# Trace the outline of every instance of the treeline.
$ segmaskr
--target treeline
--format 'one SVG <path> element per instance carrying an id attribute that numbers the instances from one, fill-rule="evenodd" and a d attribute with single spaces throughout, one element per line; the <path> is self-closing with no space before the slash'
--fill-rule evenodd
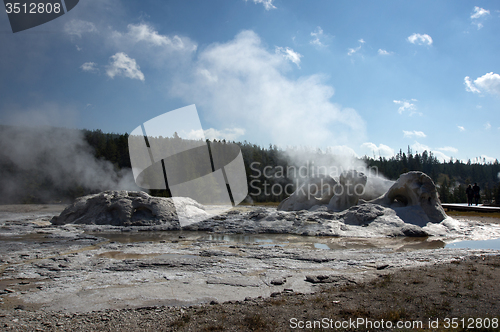
<path id="1" fill-rule="evenodd" d="M 478 183 L 481 188 L 482 200 L 486 202 L 500 202 L 500 165 L 497 159 L 494 163 L 473 163 L 469 161 L 465 163 L 459 160 L 451 160 L 447 162 L 441 162 L 430 152 L 414 153 L 409 149 L 390 158 L 381 157 L 377 159 L 369 157 L 355 158 L 334 155 L 328 152 L 294 149 L 285 151 L 275 146 L 264 147 L 245 142 L 232 142 L 240 147 L 244 161 L 249 187 L 249 200 L 256 202 L 280 202 L 294 191 L 298 183 L 298 177 L 313 174 L 309 173 L 315 166 L 319 168 L 326 165 L 343 165 L 337 171 L 347 170 L 350 165 L 356 166 L 363 165 L 394 181 L 403 173 L 410 171 L 422 171 L 429 175 L 437 185 L 442 202 L 466 202 L 465 190 L 468 184 Z M 128 134 L 103 133 L 99 130 L 81 130 L 84 140 L 90 147 L 95 158 L 111 162 L 116 171 L 131 167 L 128 143 Z M 38 174 L 23 173 L 23 184 L 29 192 L 28 198 L 15 198 L 20 203 L 45 203 L 49 200 L 71 200 L 79 196 L 93 192 L 81 183 L 69 190 L 59 191 L 58 197 L 43 198 L 43 193 L 48 192 L 53 183 L 41 180 Z M 14 166 L 8 161 L 8 154 L 0 154 L 0 176 L 9 176 L 9 172 L 14 172 Z M 167 192 L 163 190 L 151 190 L 152 195 L 167 196 Z M 172 140 L 179 140 L 179 137 L 161 138 L 167 145 Z M 0 202 L 13 202 L 5 197 L 0 197 Z M 226 144 L 225 140 L 211 142 L 220 145 Z"/>
<path id="2" fill-rule="evenodd" d="M 408 152 L 404 154 L 401 150 L 398 154 L 390 159 L 382 158 L 376 159 L 364 158 L 368 165 L 377 167 L 384 175 L 391 179 L 395 179 L 401 174 L 412 170 L 421 171 L 429 175 L 438 186 L 438 190 L 442 203 L 460 203 L 467 202 L 466 193 L 467 185 L 477 183 L 481 189 L 481 198 L 484 203 L 500 203 L 500 164 L 498 159 L 491 163 L 473 163 L 469 160 L 465 163 L 457 159 L 446 162 L 441 162 L 430 152 L 425 151 L 421 154 L 415 153 L 414 155 L 409 147 Z"/>
<path id="3" fill-rule="evenodd" d="M 437 185 L 442 202 L 451 203 L 467 202 L 465 191 L 468 184 L 478 183 L 481 188 L 482 200 L 487 203 L 500 202 L 500 164 L 498 160 L 492 163 L 473 163 L 469 160 L 465 163 L 457 159 L 446 162 L 441 162 L 430 152 L 415 153 L 410 148 L 404 153 L 401 149 L 398 154 L 390 158 L 381 157 L 377 159 L 366 156 L 357 160 L 366 164 L 368 169 L 377 169 L 378 173 L 391 180 L 396 180 L 403 173 L 410 171 L 421 171 L 429 175 Z M 245 165 L 250 197 L 255 202 L 279 202 L 288 196 L 296 188 L 295 174 L 289 170 L 296 171 L 308 161 L 304 160 L 299 165 L 296 158 L 291 158 L 288 153 L 274 145 L 264 147 L 244 141 L 245 142 L 231 142 L 240 146 Z M 130 159 L 128 153 L 127 143 L 128 135 L 105 134 L 100 131 L 85 131 L 85 137 L 87 141 L 95 150 L 96 157 L 108 159 L 119 167 L 130 167 Z M 306 160 L 319 160 L 325 165 L 330 161 L 332 165 L 342 164 L 343 157 L 329 154 L 319 150 L 303 152 Z M 158 195 L 165 195 L 160 191 L 154 191 Z M 215 141 L 224 145 L 225 140 Z M 167 144 L 171 138 L 164 138 Z"/>

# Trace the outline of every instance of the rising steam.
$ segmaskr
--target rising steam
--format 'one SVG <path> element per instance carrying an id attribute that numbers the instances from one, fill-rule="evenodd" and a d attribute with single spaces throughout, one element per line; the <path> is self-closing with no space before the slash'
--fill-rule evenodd
<path id="1" fill-rule="evenodd" d="M 324 175 L 329 175 L 337 180 L 343 172 L 353 170 L 363 173 L 367 176 L 367 183 L 365 187 L 365 192 L 367 196 L 379 196 L 386 192 L 394 183 L 381 174 L 376 167 L 368 167 L 364 160 L 356 157 L 352 154 L 346 153 L 343 154 L 333 153 L 327 149 L 324 153 L 321 149 L 315 149 L 304 147 L 298 148 L 288 148 L 284 152 L 289 164 L 296 168 L 305 166 L 309 169 L 305 177 L 303 172 L 289 173 L 288 175 L 296 176 L 292 179 L 295 180 L 300 184 L 304 182 L 309 178 Z"/>
<path id="2" fill-rule="evenodd" d="M 85 141 L 82 131 L 74 129 L 68 129 L 49 127 L 2 127 L 0 134 L 0 198 L 1 202 L 19 203 L 26 202 L 49 202 L 63 198 L 68 193 L 73 193 L 73 197 L 80 192 L 94 192 L 106 190 L 137 190 L 132 174 L 130 169 L 118 170 L 110 161 L 95 159 L 92 148 Z"/>

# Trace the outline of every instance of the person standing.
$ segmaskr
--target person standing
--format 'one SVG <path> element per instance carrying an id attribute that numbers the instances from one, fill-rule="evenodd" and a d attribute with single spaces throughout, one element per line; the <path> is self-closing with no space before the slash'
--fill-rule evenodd
<path id="1" fill-rule="evenodd" d="M 468 206 L 472 206 L 473 202 L 474 192 L 470 183 L 466 189 L 466 193 L 468 204 Z"/>
<path id="2" fill-rule="evenodd" d="M 477 206 L 479 201 L 480 195 L 480 187 L 476 184 L 478 183 L 474 183 L 474 186 L 472 187 L 474 195 L 474 198 L 476 206 Z"/>

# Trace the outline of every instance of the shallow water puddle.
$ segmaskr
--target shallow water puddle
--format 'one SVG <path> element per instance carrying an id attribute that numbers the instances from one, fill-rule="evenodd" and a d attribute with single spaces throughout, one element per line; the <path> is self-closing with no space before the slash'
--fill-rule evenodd
<path id="1" fill-rule="evenodd" d="M 467 248 L 468 249 L 487 249 L 500 250 L 500 238 L 496 239 L 482 240 L 478 240 L 474 241 L 470 240 L 455 242 L 446 244 L 446 248 L 455 249 L 459 249 L 457 248 L 463 249 Z"/>
<path id="2" fill-rule="evenodd" d="M 194 242 L 212 242 L 228 246 L 241 244 L 250 245 L 255 245 L 261 247 L 275 247 L 275 246 L 292 248 L 333 250 L 374 249 L 411 250 L 445 248 L 444 241 L 431 239 L 425 237 L 419 238 L 400 237 L 396 238 L 360 238 L 338 237 L 325 237 L 305 236 L 285 234 L 211 234 L 203 232 L 193 232 L 171 231 L 164 232 L 152 231 L 142 231 L 140 232 L 114 233 L 98 232 L 88 234 L 105 238 L 111 241 L 122 243 L 149 242 L 163 242 L 184 243 L 188 244 Z"/>
<path id="3" fill-rule="evenodd" d="M 263 247 L 289 247 L 315 250 L 319 249 L 328 250 L 379 249 L 391 249 L 399 251 L 443 248 L 458 249 L 487 249 L 500 250 L 500 239 L 478 240 L 470 240 L 447 243 L 439 239 L 424 237 L 369 238 L 337 237 L 321 237 L 284 234 L 214 234 L 203 232 L 165 231 L 140 231 L 136 232 L 86 232 L 86 234 L 103 238 L 111 242 L 125 243 L 154 242 L 184 243 L 188 245 L 194 242 L 213 242 L 228 246 L 242 244 Z M 59 238 L 49 237 L 46 233 L 31 234 L 12 236 L 0 236 L 0 241 L 55 242 L 59 242 Z M 127 259 L 123 257 L 112 257 L 104 253 L 103 257 L 119 259 Z M 126 257 L 130 258 L 140 258 L 138 257 Z"/>

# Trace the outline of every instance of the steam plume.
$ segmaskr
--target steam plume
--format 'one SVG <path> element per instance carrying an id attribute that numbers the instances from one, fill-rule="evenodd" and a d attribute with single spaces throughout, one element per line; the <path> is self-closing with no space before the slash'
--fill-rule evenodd
<path id="1" fill-rule="evenodd" d="M 355 155 L 346 153 L 342 154 L 333 153 L 327 149 L 325 153 L 319 149 L 315 149 L 304 147 L 287 149 L 284 153 L 290 164 L 297 168 L 305 166 L 309 168 L 306 177 L 303 172 L 288 174 L 296 177 L 292 178 L 300 184 L 307 180 L 307 178 L 322 175 L 329 175 L 337 179 L 345 171 L 354 170 L 363 173 L 367 176 L 368 180 L 365 189 L 366 196 L 378 196 L 386 192 L 395 182 L 384 178 L 384 175 L 379 173 L 377 167 L 368 167 L 364 160 L 356 157 Z"/>
<path id="2" fill-rule="evenodd" d="M 0 186 L 0 200 L 13 203 L 30 202 L 47 202 L 64 197 L 64 193 L 81 191 L 126 190 L 137 190 L 130 169 L 124 170 L 117 170 L 111 162 L 94 158 L 92 149 L 85 140 L 82 131 L 74 129 L 68 129 L 49 127 L 20 127 L 2 126 L 0 133 L 0 176 L 2 180 Z"/>

